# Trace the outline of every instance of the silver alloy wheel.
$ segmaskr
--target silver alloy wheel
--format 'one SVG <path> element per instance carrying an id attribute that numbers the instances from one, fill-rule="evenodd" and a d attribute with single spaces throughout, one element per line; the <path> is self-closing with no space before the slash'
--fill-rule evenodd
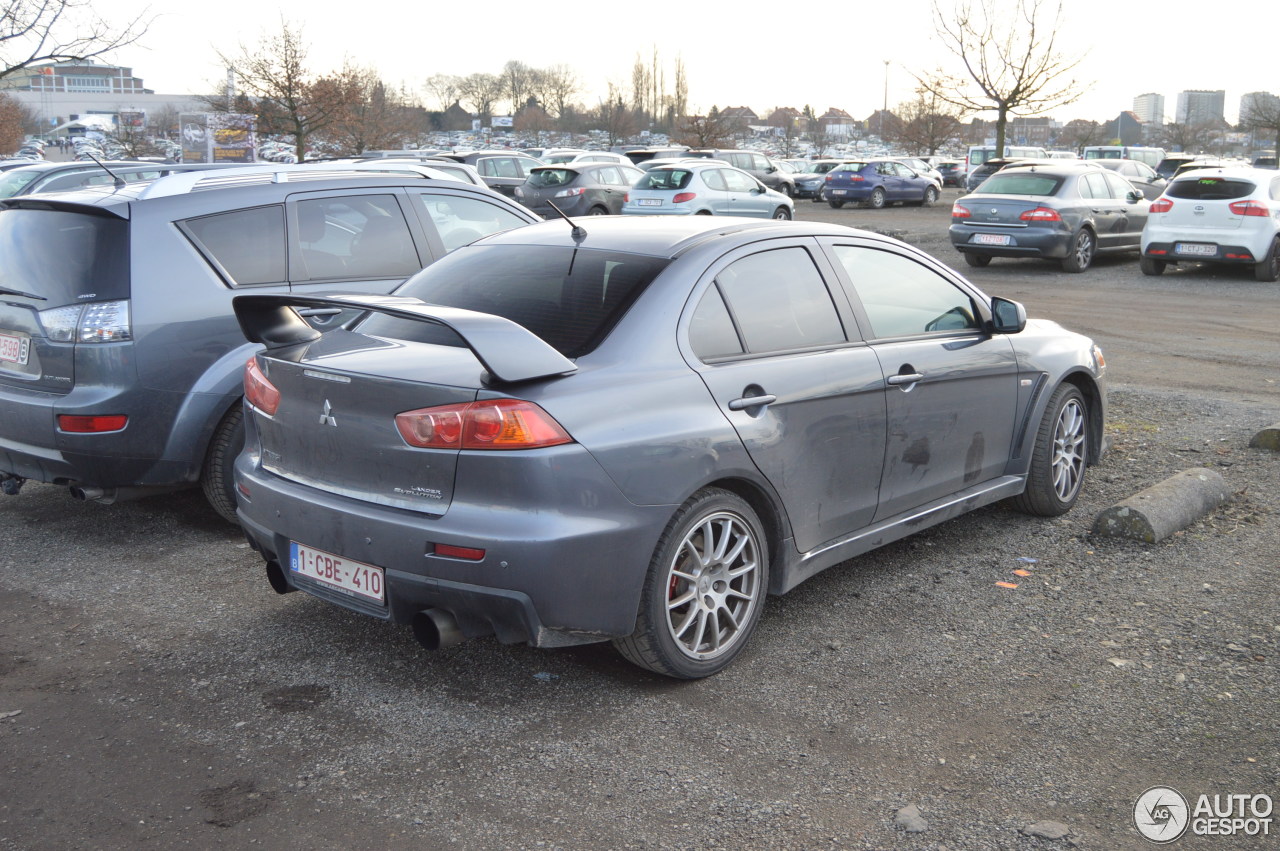
<path id="1" fill-rule="evenodd" d="M 666 582 L 667 628 L 678 649 L 690 659 L 712 660 L 732 650 L 743 636 L 763 595 L 760 578 L 760 544 L 750 525 L 737 513 L 720 511 L 708 515 L 687 533 L 677 549 L 668 568 Z"/>
<path id="2" fill-rule="evenodd" d="M 1086 434 L 1086 422 L 1085 411 L 1079 399 L 1071 399 L 1063 406 L 1054 429 L 1051 466 L 1053 485 L 1059 499 L 1066 502 L 1074 497 L 1081 484 L 1085 462 L 1084 449 Z"/>

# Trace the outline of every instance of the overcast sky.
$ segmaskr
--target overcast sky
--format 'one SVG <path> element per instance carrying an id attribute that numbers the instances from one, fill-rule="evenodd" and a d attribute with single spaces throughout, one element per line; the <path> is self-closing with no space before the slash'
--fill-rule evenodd
<path id="1" fill-rule="evenodd" d="M 488 0 L 479 4 L 407 2 L 368 4 L 331 0 L 267 0 L 246 4 L 159 1 L 150 3 L 155 22 L 141 43 L 103 59 L 130 67 L 159 94 L 203 92 L 226 77 L 215 51 L 235 55 L 240 44 L 252 47 L 284 20 L 301 26 L 314 72 L 337 70 L 346 58 L 377 69 L 385 80 L 421 93 L 423 79 L 435 74 L 496 73 L 511 58 L 539 68 L 563 63 L 575 69 L 584 85 L 583 103 L 595 105 L 610 80 L 629 90 L 630 70 L 639 51 L 648 61 L 655 47 L 669 79 L 677 55 L 684 61 L 693 109 L 746 105 L 763 114 L 777 106 L 812 107 L 820 114 L 833 105 L 864 119 L 885 101 L 886 66 L 890 108 L 912 96 L 912 72 L 959 65 L 935 35 L 930 0 L 846 4 L 841 12 L 807 5 L 692 2 L 646 6 L 630 3 L 568 4 Z M 1237 38 L 1208 37 L 1198 43 L 1187 29 L 1174 41 L 1167 19 L 1153 13 L 1149 4 L 1072 0 L 1058 40 L 1063 53 L 1086 56 L 1076 73 L 1090 84 L 1076 104 L 1053 111 L 1053 118 L 1107 120 L 1131 108 L 1134 96 L 1151 91 L 1165 95 L 1167 116 L 1172 120 L 1178 92 L 1185 89 L 1226 89 L 1226 119 L 1236 121 L 1241 94 L 1263 90 L 1280 92 L 1280 74 L 1266 72 L 1274 63 L 1252 60 Z M 1272 32 L 1280 22 L 1280 7 L 1266 3 L 1231 24 Z M 139 0 L 98 0 L 94 9 L 110 20 L 123 19 L 147 5 Z M 1012 0 L 990 0 L 1007 8 Z"/>

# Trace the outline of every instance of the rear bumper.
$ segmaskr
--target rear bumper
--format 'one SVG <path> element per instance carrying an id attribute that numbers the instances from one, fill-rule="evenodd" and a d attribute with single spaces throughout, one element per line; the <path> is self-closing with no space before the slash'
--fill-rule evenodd
<path id="1" fill-rule="evenodd" d="M 462 453 L 453 499 L 444 515 L 433 516 L 324 492 L 262 471 L 253 452 L 242 453 L 236 464 L 240 521 L 252 545 L 266 559 L 279 561 L 290 586 L 349 609 L 405 625 L 426 608 L 449 610 L 467 637 L 494 634 L 503 642 L 548 646 L 599 641 L 633 632 L 641 590 L 654 548 L 675 507 L 637 506 L 625 499 L 590 455 L 577 445 L 540 450 L 519 461 L 507 453 Z M 352 598 L 289 570 L 290 541 L 385 569 L 386 605 Z M 485 550 L 483 558 L 473 561 L 436 555 L 436 543 Z"/>
<path id="2" fill-rule="evenodd" d="M 1212 245 L 1216 252 L 1212 255 L 1177 254 L 1177 242 L 1151 242 L 1143 250 L 1143 256 L 1169 263 L 1188 262 L 1205 262 L 1253 265 L 1260 260 L 1249 246 L 1224 244 L 1206 241 L 1186 240 L 1184 242 L 1194 242 L 1199 245 Z"/>
<path id="3" fill-rule="evenodd" d="M 962 225 L 952 225 L 949 230 L 950 239 L 954 248 L 963 253 L 975 253 L 998 257 L 1034 257 L 1059 259 L 1066 256 L 1071 246 L 1072 234 L 1067 231 L 1050 231 L 1043 229 L 1024 228 L 1018 229 L 985 229 Z M 1003 246 L 972 243 L 973 236 L 980 233 L 1008 235 L 1011 244 Z"/>

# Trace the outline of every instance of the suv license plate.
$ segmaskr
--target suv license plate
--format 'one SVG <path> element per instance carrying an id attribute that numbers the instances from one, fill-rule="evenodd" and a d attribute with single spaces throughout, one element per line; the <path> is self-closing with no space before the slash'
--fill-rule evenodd
<path id="1" fill-rule="evenodd" d="M 1179 255 L 1204 256 L 1216 256 L 1217 252 L 1217 246 L 1212 244 L 1182 243 L 1175 243 L 1175 253 Z"/>
<path id="2" fill-rule="evenodd" d="M 385 604 L 385 593 L 384 572 L 382 568 L 355 561 L 305 546 L 291 541 L 289 570 L 346 595 Z"/>
<path id="3" fill-rule="evenodd" d="M 975 244 L 1005 246 L 1010 245 L 1010 236 L 1007 234 L 994 234 L 978 233 L 973 236 L 971 242 Z"/>
<path id="4" fill-rule="evenodd" d="M 0 333 L 0 360 L 25 366 L 29 361 L 30 337 Z"/>

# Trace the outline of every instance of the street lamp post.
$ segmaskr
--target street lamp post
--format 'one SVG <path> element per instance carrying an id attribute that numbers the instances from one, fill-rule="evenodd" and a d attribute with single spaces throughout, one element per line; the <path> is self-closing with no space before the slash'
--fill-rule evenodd
<path id="1" fill-rule="evenodd" d="M 878 133 L 882 146 L 885 142 L 883 133 L 885 114 L 887 112 L 888 92 L 888 80 L 890 60 L 883 60 L 885 68 L 884 81 L 884 98 L 882 110 L 879 119 L 879 129 Z"/>

